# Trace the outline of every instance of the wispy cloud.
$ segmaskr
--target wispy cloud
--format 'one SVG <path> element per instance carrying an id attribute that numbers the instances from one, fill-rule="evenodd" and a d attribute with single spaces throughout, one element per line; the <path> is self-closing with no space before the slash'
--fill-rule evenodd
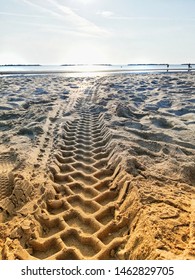
<path id="1" fill-rule="evenodd" d="M 106 10 L 104 11 L 98 11 L 96 14 L 105 18 L 115 20 L 131 21 L 136 20 L 140 20 L 151 21 L 155 20 L 162 21 L 172 21 L 176 20 L 191 21 L 195 21 L 195 18 L 188 18 L 182 17 L 184 18 L 174 17 L 157 17 L 149 16 L 151 17 L 141 16 L 126 16 L 116 15 L 114 12 Z"/>
<path id="2" fill-rule="evenodd" d="M 106 18 L 110 18 L 114 17 L 114 13 L 111 11 L 99 11 L 98 10 L 97 15 L 100 15 Z"/>
<path id="3" fill-rule="evenodd" d="M 60 4 L 57 0 L 47 0 L 43 1 L 31 0 L 22 0 L 24 3 L 28 5 L 37 9 L 42 12 L 47 13 L 59 20 L 63 23 L 63 27 L 67 28 L 70 26 L 77 32 L 82 32 L 82 33 L 87 35 L 88 36 L 108 36 L 109 32 L 102 28 L 101 28 L 92 22 L 78 14 L 69 7 L 65 5 Z"/>
<path id="4" fill-rule="evenodd" d="M 40 6 L 40 1 L 32 0 L 22 0 L 23 2 L 29 6 L 33 7 L 37 9 L 42 12 L 49 13 L 49 14 L 57 17 L 61 16 L 59 14 L 48 8 L 41 5 Z M 44 3 L 48 1 L 46 0 L 45 0 Z M 42 2 L 43 4 L 43 1 Z"/>
<path id="5" fill-rule="evenodd" d="M 15 17 L 23 17 L 30 18 L 28 17 L 37 18 L 42 18 L 45 16 L 39 15 L 25 14 L 18 13 L 4 12 L 0 12 L 0 15 Z"/>

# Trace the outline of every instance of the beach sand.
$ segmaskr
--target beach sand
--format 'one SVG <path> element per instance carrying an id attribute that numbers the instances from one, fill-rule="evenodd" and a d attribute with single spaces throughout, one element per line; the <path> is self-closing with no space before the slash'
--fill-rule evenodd
<path id="1" fill-rule="evenodd" d="M 102 259 L 118 260 L 129 259 L 195 259 L 195 84 L 194 73 L 163 73 L 159 74 L 124 74 L 90 77 L 68 77 L 57 75 L 0 76 L 0 260 L 16 260 L 44 259 L 57 260 Z"/>

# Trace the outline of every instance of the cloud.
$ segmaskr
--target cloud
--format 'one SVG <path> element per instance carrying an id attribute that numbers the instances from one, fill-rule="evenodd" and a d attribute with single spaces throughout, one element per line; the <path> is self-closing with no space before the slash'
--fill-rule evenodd
<path id="1" fill-rule="evenodd" d="M 45 16 L 39 15 L 25 14 L 18 13 L 4 12 L 0 12 L 0 15 L 15 17 L 25 17 L 30 18 L 28 17 L 37 18 L 42 18 Z"/>
<path id="2" fill-rule="evenodd" d="M 97 14 L 107 18 L 110 18 L 114 16 L 114 13 L 111 11 L 98 11 Z"/>
<path id="3" fill-rule="evenodd" d="M 40 11 L 47 13 L 56 17 L 59 17 L 60 15 L 52 10 L 48 8 L 41 5 L 40 6 L 40 1 L 32 0 L 22 0 L 23 2 L 29 6 L 33 7 L 39 10 Z M 44 3 L 48 1 L 46 0 L 45 0 Z"/>
<path id="4" fill-rule="evenodd" d="M 83 17 L 79 15 L 69 7 L 61 4 L 56 0 L 46 0 L 42 1 L 32 0 L 22 0 L 24 3 L 39 10 L 45 13 L 48 13 L 54 17 L 61 21 L 61 24 L 66 26 L 65 28 L 70 28 L 68 27 L 74 28 L 74 32 L 79 32 L 83 33 L 83 35 L 99 37 L 105 36 L 109 36 L 109 32 Z"/>
<path id="5" fill-rule="evenodd" d="M 151 21 L 155 20 L 156 21 L 173 21 L 177 20 L 186 21 L 195 21 L 195 18 L 190 18 L 182 17 L 184 18 L 174 17 L 156 17 L 150 16 L 152 17 L 142 16 L 128 16 L 116 15 L 114 12 L 106 10 L 107 11 L 98 11 L 96 14 L 109 19 L 117 20 L 130 21 L 134 20 Z"/>

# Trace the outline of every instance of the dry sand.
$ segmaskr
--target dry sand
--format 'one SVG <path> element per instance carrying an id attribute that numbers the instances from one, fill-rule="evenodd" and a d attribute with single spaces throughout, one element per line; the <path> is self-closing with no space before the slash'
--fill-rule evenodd
<path id="1" fill-rule="evenodd" d="M 195 259 L 195 105 L 195 84 L 194 73 L 168 73 L 166 74 L 130 74 L 93 77 L 66 77 L 54 75 L 0 77 L 0 259 L 16 260 L 41 259 L 71 260 L 84 259 Z"/>

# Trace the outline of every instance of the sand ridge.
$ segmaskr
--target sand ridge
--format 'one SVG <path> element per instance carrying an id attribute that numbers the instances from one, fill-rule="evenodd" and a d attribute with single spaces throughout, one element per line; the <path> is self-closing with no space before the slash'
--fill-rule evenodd
<path id="1" fill-rule="evenodd" d="M 195 140 L 194 135 L 195 126 L 194 111 L 194 78 L 193 73 L 172 74 L 164 74 L 114 75 L 98 77 L 66 77 L 54 75 L 38 76 L 1 77 L 1 90 L 2 104 L 0 108 L 0 132 L 1 136 L 0 159 L 0 249 L 1 259 L 174 259 L 195 259 L 194 246 L 195 242 L 194 229 Z"/>

